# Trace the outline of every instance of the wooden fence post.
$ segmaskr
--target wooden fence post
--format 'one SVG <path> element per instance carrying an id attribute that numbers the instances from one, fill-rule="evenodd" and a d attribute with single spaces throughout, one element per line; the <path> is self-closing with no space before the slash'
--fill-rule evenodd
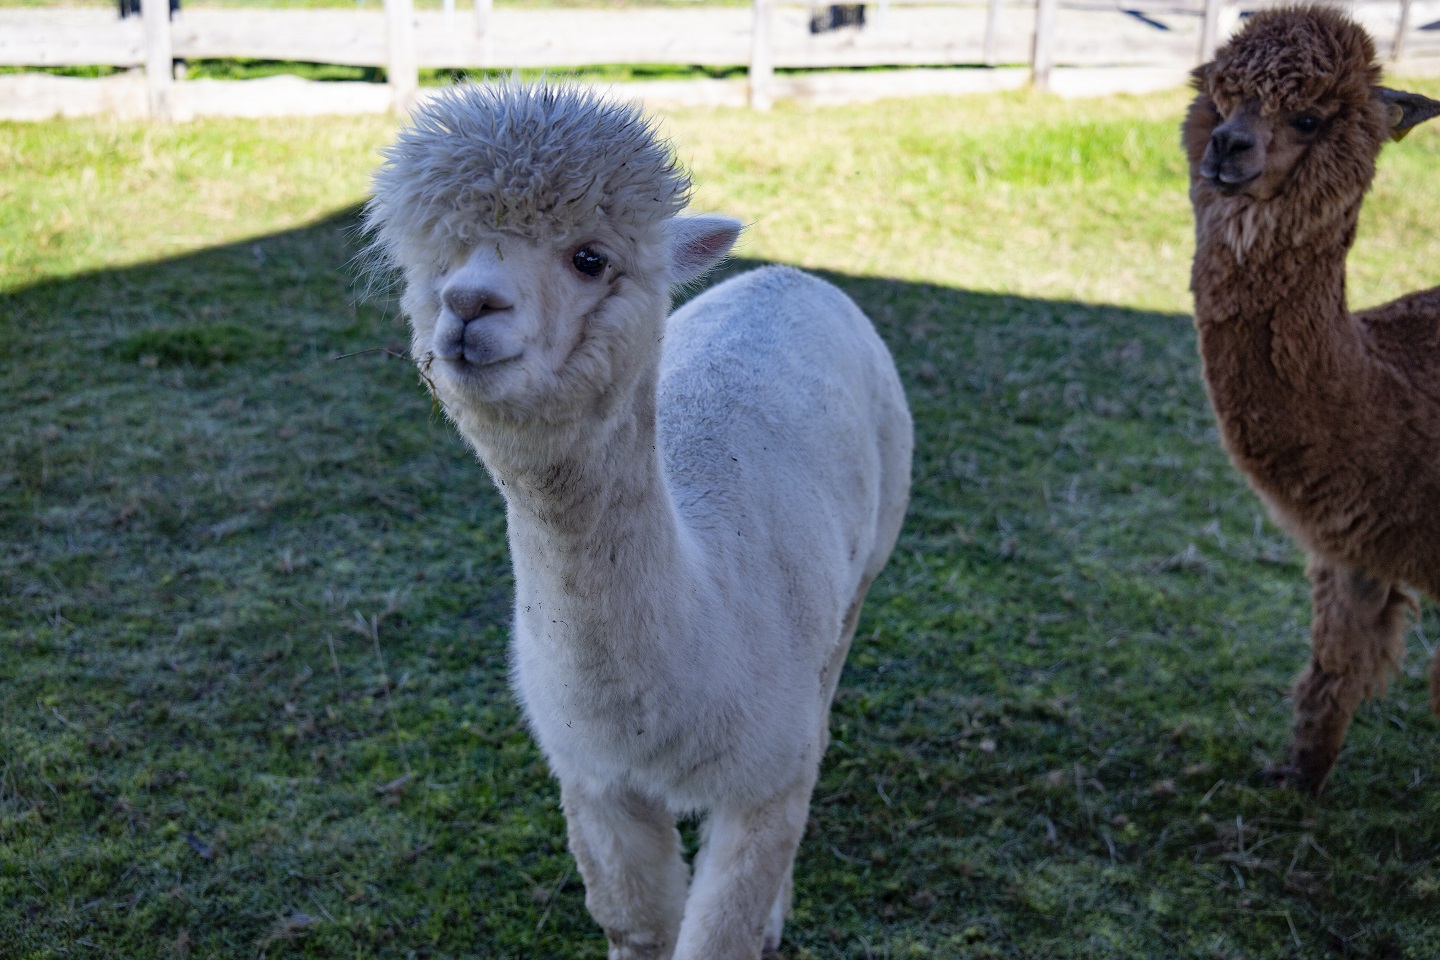
<path id="1" fill-rule="evenodd" d="M 773 73 L 773 64 L 770 41 L 771 0 L 753 0 L 753 17 L 751 59 L 748 72 L 749 106 L 756 110 L 769 110 L 773 104 L 771 88 Z"/>
<path id="2" fill-rule="evenodd" d="M 415 22 L 413 0 L 384 0 L 387 31 L 387 82 L 391 92 L 391 109 L 398 114 L 405 114 L 413 107 L 418 90 L 418 59 L 416 51 Z"/>
<path id="3" fill-rule="evenodd" d="M 149 112 L 152 119 L 168 122 L 174 118 L 172 98 L 173 88 L 173 54 L 169 0 L 141 0 L 142 16 L 145 38 L 145 71 Z"/>
<path id="4" fill-rule="evenodd" d="M 1219 27 L 1224 0 L 1205 0 L 1198 57 L 1198 62 L 1202 64 L 1207 63 L 1213 60 L 1218 47 L 1219 35 Z"/>
<path id="5" fill-rule="evenodd" d="M 1003 0 L 989 0 L 984 38 L 983 61 L 986 66 L 995 66 L 997 62 L 996 46 L 998 41 L 998 25 L 1002 10 Z"/>
<path id="6" fill-rule="evenodd" d="M 1032 51 L 1032 85 L 1043 92 L 1050 89 L 1051 75 L 1058 8 L 1058 0 L 1037 0 L 1035 30 Z"/>
<path id="7" fill-rule="evenodd" d="M 1398 62 L 1404 54 L 1406 35 L 1409 31 L 1411 10 L 1411 0 L 1401 0 L 1400 15 L 1391 51 L 1391 62 Z"/>

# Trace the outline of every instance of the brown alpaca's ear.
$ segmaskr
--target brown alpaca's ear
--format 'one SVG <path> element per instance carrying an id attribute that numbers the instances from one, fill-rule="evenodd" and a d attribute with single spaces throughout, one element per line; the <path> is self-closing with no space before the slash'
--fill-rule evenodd
<path id="1" fill-rule="evenodd" d="M 1380 87 L 1375 91 L 1382 99 L 1386 107 L 1389 119 L 1391 140 L 1402 140 L 1413 127 L 1440 114 L 1440 103 L 1422 95 Z"/>
<path id="2" fill-rule="evenodd" d="M 1205 92 L 1208 79 L 1215 66 L 1214 61 L 1210 61 L 1195 68 L 1190 72 L 1189 77 L 1190 86 L 1194 89 L 1201 92 Z"/>

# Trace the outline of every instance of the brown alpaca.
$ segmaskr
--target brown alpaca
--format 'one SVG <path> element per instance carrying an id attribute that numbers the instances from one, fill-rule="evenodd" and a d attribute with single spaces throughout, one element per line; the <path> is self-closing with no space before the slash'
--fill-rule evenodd
<path id="1" fill-rule="evenodd" d="M 1345 261 L 1382 144 L 1440 112 L 1440 102 L 1379 87 L 1380 71 L 1369 36 L 1341 13 L 1320 7 L 1261 11 L 1193 77 L 1198 93 L 1183 125 L 1197 228 L 1192 286 L 1204 375 L 1226 449 L 1275 518 L 1310 555 L 1308 573 L 1313 583 L 1312 658 L 1295 687 L 1293 743 L 1282 775 L 1313 793 L 1322 789 L 1358 703 L 1381 693 L 1403 654 L 1403 630 L 1415 603 L 1407 587 L 1440 598 L 1440 288 L 1415 293 L 1374 309 L 1352 314 L 1346 304 Z M 1439 657 L 1430 669 L 1430 707 L 1440 715 Z"/>

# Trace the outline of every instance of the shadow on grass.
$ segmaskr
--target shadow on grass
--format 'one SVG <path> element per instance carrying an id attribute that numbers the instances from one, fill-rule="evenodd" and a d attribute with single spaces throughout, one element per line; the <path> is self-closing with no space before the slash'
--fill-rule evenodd
<path id="1" fill-rule="evenodd" d="M 406 331 L 390 307 L 357 302 L 349 274 L 354 210 L 310 227 L 161 262 L 47 282 L 0 296 L 4 430 L 0 448 L 0 901 L 15 956 L 79 950 L 130 957 L 251 954 L 590 957 L 603 949 L 570 866 L 553 787 L 504 687 L 509 581 L 501 504 L 483 471 L 432 406 L 403 353 Z M 1440 841 L 1432 777 L 1437 728 L 1426 712 L 1419 655 L 1386 700 L 1362 711 L 1329 794 L 1318 804 L 1260 786 L 1255 773 L 1285 740 L 1285 687 L 1305 656 L 1306 594 L 1298 558 L 1233 475 L 1216 445 L 1187 317 L 829 273 L 872 317 L 896 355 L 917 421 L 913 510 L 896 557 L 872 593 L 834 712 L 834 732 L 800 859 L 787 956 L 1410 956 L 1428 950 L 1440 881 L 1430 858 Z"/>

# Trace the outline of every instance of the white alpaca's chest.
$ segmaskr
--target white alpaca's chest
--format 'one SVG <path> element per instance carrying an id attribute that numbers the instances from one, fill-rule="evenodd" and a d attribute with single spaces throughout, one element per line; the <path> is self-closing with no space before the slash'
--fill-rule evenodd
<path id="1" fill-rule="evenodd" d="M 666 643 L 643 644 L 653 656 L 636 659 L 630 642 L 623 654 L 592 649 L 592 657 L 557 653 L 557 648 L 516 625 L 513 683 L 535 737 L 557 774 L 595 784 L 623 784 L 663 798 L 677 811 L 706 809 L 720 799 L 763 797 L 785 783 L 799 764 L 818 752 L 824 735 L 818 724 L 825 714 L 818 670 L 776 662 L 769 671 L 743 670 L 744 657 L 721 657 L 712 643 L 703 658 L 689 655 L 684 637 L 670 638 L 670 656 L 660 653 Z"/>

